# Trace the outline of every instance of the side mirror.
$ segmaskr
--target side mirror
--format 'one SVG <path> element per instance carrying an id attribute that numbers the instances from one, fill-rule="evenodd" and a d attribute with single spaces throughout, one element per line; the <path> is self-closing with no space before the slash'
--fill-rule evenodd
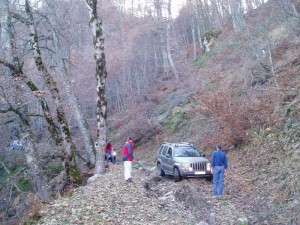
<path id="1" fill-rule="evenodd" d="M 171 154 L 167 153 L 166 156 L 167 158 L 171 158 L 172 157 Z"/>
<path id="2" fill-rule="evenodd" d="M 206 156 L 203 152 L 202 157 L 206 157 Z"/>

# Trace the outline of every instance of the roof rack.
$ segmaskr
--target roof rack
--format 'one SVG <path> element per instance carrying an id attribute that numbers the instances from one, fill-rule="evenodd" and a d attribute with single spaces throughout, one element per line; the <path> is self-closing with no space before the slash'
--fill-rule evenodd
<path id="1" fill-rule="evenodd" d="M 163 144 L 167 144 L 176 146 L 176 147 L 180 145 L 185 145 L 194 146 L 194 145 L 188 142 L 183 142 L 175 143 L 167 142 L 163 142 Z"/>
<path id="2" fill-rule="evenodd" d="M 188 142 L 182 142 L 178 143 L 181 144 L 194 145 Z"/>

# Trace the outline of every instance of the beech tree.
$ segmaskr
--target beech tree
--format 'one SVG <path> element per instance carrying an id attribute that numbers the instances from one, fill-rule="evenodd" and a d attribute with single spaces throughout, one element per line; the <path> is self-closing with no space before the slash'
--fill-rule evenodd
<path id="1" fill-rule="evenodd" d="M 106 89 L 105 87 L 107 75 L 104 48 L 104 40 L 103 35 L 102 18 L 98 17 L 97 8 L 97 0 L 85 0 L 89 11 L 90 17 L 90 25 L 92 29 L 93 37 L 93 44 L 95 52 L 96 70 L 95 74 L 97 83 L 97 136 L 97 141 L 98 143 L 96 151 L 96 157 L 95 174 L 101 174 L 105 172 L 105 164 L 104 160 L 105 152 L 102 150 L 105 149 L 106 142 L 107 122 L 107 112 Z"/>
<path id="2" fill-rule="evenodd" d="M 20 77 L 27 85 L 32 92 L 38 99 L 40 103 L 49 126 L 49 130 L 56 143 L 57 144 L 61 144 L 61 139 L 64 144 L 62 149 L 66 148 L 65 156 L 64 159 L 66 171 L 69 178 L 72 182 L 78 183 L 82 182 L 80 173 L 77 167 L 76 162 L 75 156 L 76 152 L 76 148 L 72 140 L 62 104 L 60 96 L 57 85 L 52 76 L 46 67 L 42 57 L 40 48 L 39 43 L 39 37 L 35 26 L 35 22 L 32 11 L 29 1 L 25 1 L 25 11 L 28 16 L 24 16 L 10 11 L 10 15 L 27 26 L 29 31 L 29 36 L 31 40 L 33 56 L 37 69 L 42 73 L 45 83 L 49 90 L 56 104 L 57 117 L 59 122 L 60 128 L 59 135 L 55 124 L 54 119 L 51 115 L 48 105 L 45 100 L 43 96 L 43 92 L 40 92 L 36 85 L 23 73 L 22 68 L 22 63 L 17 56 L 13 56 L 14 60 L 12 62 L 9 58 L 5 59 L 1 59 L 0 62 L 11 70 Z M 13 43 L 14 38 L 11 34 L 9 40 Z M 9 29 L 7 31 L 9 34 Z"/>

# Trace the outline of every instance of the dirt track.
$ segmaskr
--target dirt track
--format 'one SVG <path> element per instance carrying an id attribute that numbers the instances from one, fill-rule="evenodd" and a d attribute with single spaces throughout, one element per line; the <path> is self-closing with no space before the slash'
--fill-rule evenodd
<path id="1" fill-rule="evenodd" d="M 234 171 L 239 168 L 232 167 L 232 171 L 228 170 L 225 182 L 225 196 L 221 199 L 216 199 L 212 197 L 212 182 L 209 182 L 204 179 L 185 179 L 181 182 L 175 183 L 172 177 L 158 177 L 155 170 L 144 170 L 139 166 L 133 168 L 133 177 L 134 183 L 130 184 L 125 183 L 123 176 L 123 168 L 122 164 L 117 164 L 109 166 L 107 173 L 89 185 L 76 189 L 74 193 L 55 201 L 54 203 L 46 206 L 43 211 L 39 224 L 153 224 L 208 224 L 212 225 L 225 224 L 278 224 L 268 215 L 263 213 L 268 211 L 264 203 L 259 201 L 260 198 L 252 198 L 253 189 L 249 188 L 248 190 L 240 183 Z"/>

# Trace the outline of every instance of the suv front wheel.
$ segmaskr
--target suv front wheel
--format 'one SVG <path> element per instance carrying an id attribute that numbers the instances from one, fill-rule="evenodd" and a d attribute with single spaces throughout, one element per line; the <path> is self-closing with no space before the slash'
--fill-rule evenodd
<path id="1" fill-rule="evenodd" d="M 165 174 L 165 173 L 162 168 L 162 165 L 159 163 L 157 163 L 157 172 L 159 176 L 164 176 Z"/>
<path id="2" fill-rule="evenodd" d="M 177 182 L 181 181 L 182 177 L 181 177 L 179 169 L 176 167 L 175 167 L 173 171 L 173 175 L 175 180 L 175 182 Z"/>

